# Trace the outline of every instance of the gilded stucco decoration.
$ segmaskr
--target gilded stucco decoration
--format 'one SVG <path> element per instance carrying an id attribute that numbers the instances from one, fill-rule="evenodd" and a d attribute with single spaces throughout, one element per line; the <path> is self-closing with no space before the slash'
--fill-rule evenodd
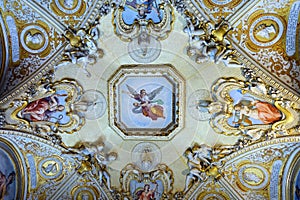
<path id="1" fill-rule="evenodd" d="M 173 9 L 169 1 L 153 0 L 155 1 L 142 1 L 122 0 L 116 7 L 114 11 L 114 17 L 113 21 L 115 30 L 115 34 L 119 36 L 121 39 L 129 42 L 128 47 L 128 52 L 132 59 L 138 62 L 145 63 L 149 63 L 155 61 L 159 56 L 161 51 L 161 47 L 160 40 L 166 39 L 172 30 L 172 25 L 174 20 L 174 16 Z"/>
<path id="2" fill-rule="evenodd" d="M 284 86 L 280 90 L 287 93 L 297 101 L 297 95 L 299 92 L 299 60 L 299 55 L 296 53 L 298 48 L 297 39 L 297 34 L 293 31 L 286 32 L 286 28 L 297 30 L 299 26 L 298 19 L 298 2 L 292 1 L 283 1 L 279 2 L 275 1 L 217 1 L 205 1 L 201 2 L 197 1 L 187 1 L 183 6 L 179 3 L 175 4 L 181 12 L 188 20 L 187 25 L 192 24 L 188 21 L 199 21 L 203 24 L 212 24 L 213 26 L 221 23 L 225 20 L 233 29 L 224 37 L 229 41 L 230 47 L 233 51 L 230 55 L 229 60 L 224 59 L 226 66 L 226 62 L 232 63 L 235 68 L 240 64 L 245 65 L 258 72 L 262 76 L 272 82 L 279 82 Z M 224 9 L 222 13 L 222 17 L 212 14 L 220 9 Z M 194 49 L 191 55 L 197 55 L 198 50 Z M 203 49 L 204 44 L 202 41 L 201 49 Z M 207 7 L 211 7 L 210 12 L 206 12 L 210 9 Z M 279 88 L 278 83 L 275 87 Z M 287 53 L 285 52 L 296 52 L 294 53 Z M 205 29 L 202 28 L 206 34 Z"/>
<path id="3" fill-rule="evenodd" d="M 2 26 L 2 30 L 4 28 L 10 37 L 9 43 L 10 45 L 10 49 L 9 53 L 10 57 L 9 62 L 11 67 L 8 68 L 6 72 L 6 77 L 2 77 L 2 82 L 4 87 L 0 87 L 3 98 L 14 90 L 13 89 L 20 85 L 20 83 L 38 71 L 41 70 L 42 66 L 51 60 L 56 53 L 63 45 L 63 38 L 60 37 L 60 31 L 55 28 L 55 26 L 47 21 L 47 17 L 38 12 L 29 5 L 22 1 L 6 1 L 1 4 L 2 17 L 3 21 Z"/>
<path id="4" fill-rule="evenodd" d="M 187 25 L 184 30 L 189 36 L 189 45 L 187 48 L 187 55 L 192 59 L 198 64 L 209 61 L 212 62 L 219 63 L 221 60 L 226 67 L 241 67 L 242 64 L 235 55 L 235 51 L 232 47 L 229 40 L 226 39 L 226 36 L 231 30 L 230 24 L 226 20 L 222 20 L 220 23 L 213 25 L 209 22 L 201 21 L 187 11 L 186 12 L 186 17 Z"/>
<path id="5" fill-rule="evenodd" d="M 296 0 L 189 0 L 185 1 L 149 0 L 0 0 L 0 141 L 0 199 L 112 199 L 116 200 L 143 199 L 291 199 L 300 198 L 299 157 L 300 110 L 299 25 L 300 2 Z"/>
<path id="6" fill-rule="evenodd" d="M 171 196 L 171 191 L 173 186 L 173 182 L 172 171 L 164 164 L 160 164 L 153 170 L 149 172 L 144 172 L 140 171 L 138 167 L 133 164 L 128 164 L 121 172 L 120 181 L 122 185 L 122 193 L 126 199 L 140 199 L 148 197 L 152 198 L 163 199 L 170 199 L 172 195 Z"/>
<path id="7" fill-rule="evenodd" d="M 251 60 L 256 60 L 260 66 L 271 74 L 274 74 L 275 81 L 279 82 L 287 88 L 294 90 L 294 93 L 299 93 L 299 56 L 296 50 L 300 47 L 296 43 L 298 36 L 294 33 L 299 27 L 297 11 L 297 6 L 299 2 L 295 1 L 286 1 L 278 2 L 272 1 L 272 3 L 265 1 L 260 1 L 244 14 L 239 21 L 234 21 L 234 25 L 236 28 L 232 36 L 233 41 L 242 48 L 244 52 L 248 52 L 248 55 L 242 53 L 244 57 L 246 57 Z M 287 29 L 291 30 L 291 26 L 295 30 L 287 32 Z"/>
<path id="8" fill-rule="evenodd" d="M 246 76 L 246 81 L 239 80 L 234 78 L 222 78 L 216 81 L 215 85 L 212 86 L 212 91 L 215 101 L 221 102 L 222 107 L 218 110 L 214 111 L 215 115 L 210 119 L 210 123 L 213 129 L 218 133 L 229 135 L 233 134 L 236 135 L 240 134 L 245 135 L 255 140 L 260 139 L 261 136 L 271 137 L 277 137 L 281 135 L 296 134 L 295 129 L 297 127 L 299 120 L 299 103 L 291 101 L 283 94 L 269 85 L 259 78 L 255 76 L 255 73 L 250 69 L 242 68 L 242 73 Z M 213 106 L 215 107 L 211 100 L 199 99 L 195 107 L 199 109 L 209 109 Z"/>
<path id="9" fill-rule="evenodd" d="M 80 0 L 76 1 L 62 0 L 44 1 L 40 0 L 34 1 L 4 1 L 0 4 L 1 14 L 1 28 L 8 38 L 5 39 L 5 44 L 9 46 L 6 53 L 5 65 L 12 66 L 8 68 L 5 66 L 1 67 L 1 84 L 5 87 L 1 87 L 1 102 L 7 101 L 7 97 L 14 96 L 21 91 L 16 89 L 27 89 L 32 84 L 20 84 L 26 82 L 30 79 L 36 81 L 40 78 L 56 65 L 70 63 L 76 64 L 83 68 L 88 76 L 88 71 L 85 69 L 88 64 L 94 64 L 97 58 L 101 58 L 104 50 L 100 49 L 98 41 L 99 37 L 99 32 L 96 20 L 110 12 L 110 7 L 109 2 L 94 2 L 87 0 Z"/>
<path id="10" fill-rule="evenodd" d="M 9 195 L 17 195 L 15 199 L 53 199 L 57 198 L 64 199 L 80 199 L 84 198 L 93 199 L 113 199 L 109 191 L 109 173 L 107 167 L 108 163 L 114 160 L 117 154 L 113 152 L 106 153 L 103 149 L 105 143 L 98 141 L 92 144 L 76 144 L 86 150 L 79 153 L 79 148 L 74 149 L 73 147 L 65 148 L 54 144 L 47 140 L 34 136 L 29 137 L 24 133 L 16 131 L 1 131 L 1 158 L 7 161 L 7 168 L 1 165 L 2 173 L 9 181 L 6 185 L 8 191 L 15 189 L 14 192 L 9 192 Z M 96 174 L 96 168 L 103 173 L 105 183 L 98 179 L 102 178 L 98 172 Z M 9 176 L 15 176 L 10 180 Z M 83 164 L 85 161 L 88 165 Z M 9 162 L 15 162 L 10 164 Z"/>
<path id="11" fill-rule="evenodd" d="M 67 40 L 69 44 L 65 47 L 62 59 L 57 63 L 55 67 L 58 68 L 67 65 L 71 63 L 77 65 L 82 68 L 84 73 L 89 77 L 91 76 L 90 72 L 86 69 L 88 65 L 92 65 L 96 63 L 98 58 L 102 58 L 104 53 L 99 44 L 98 40 L 100 36 L 99 23 L 100 22 L 96 22 L 89 27 L 85 29 L 80 29 L 75 31 L 71 30 L 65 30 L 64 36 Z"/>
<path id="12" fill-rule="evenodd" d="M 12 123 L 8 124 L 8 126 L 12 126 L 34 131 L 47 133 L 48 132 L 72 133 L 79 130 L 85 122 L 84 118 L 76 112 L 72 112 L 71 105 L 75 104 L 76 100 L 82 93 L 82 89 L 75 80 L 63 79 L 60 81 L 48 84 L 44 84 L 37 86 L 36 91 L 37 91 L 34 95 L 20 99 L 16 99 L 11 107 L 13 107 L 7 112 L 11 112 Z"/>
<path id="13" fill-rule="evenodd" d="M 267 85 L 260 79 L 254 76 L 252 70 L 244 68 L 242 70 L 247 80 L 247 81 L 238 80 L 234 78 L 222 78 L 216 81 L 215 85 L 212 86 L 212 98 L 207 90 L 199 90 L 194 92 L 189 99 L 189 107 L 190 113 L 196 120 L 210 120 L 211 127 L 218 133 L 229 135 L 241 135 L 246 136 L 254 140 L 262 139 L 264 140 L 275 137 L 279 137 L 282 135 L 292 135 L 296 134 L 299 120 L 299 104 L 295 102 L 291 102 L 287 97 L 271 86 Z"/>
<path id="14" fill-rule="evenodd" d="M 212 147 L 205 144 L 194 144 L 193 147 L 189 147 L 184 153 L 184 155 L 187 159 L 187 163 L 189 172 L 186 176 L 185 185 L 183 192 L 178 192 L 178 194 L 187 194 L 192 187 L 197 183 L 205 182 L 210 179 L 210 180 L 217 181 L 224 175 L 224 158 L 229 155 L 236 151 L 240 150 L 248 145 L 250 141 L 246 139 L 239 139 L 235 144 L 230 146 L 228 145 L 215 145 Z"/>
<path id="15" fill-rule="evenodd" d="M 216 182 L 212 179 L 208 179 L 208 181 L 198 181 L 193 184 L 186 193 L 184 199 L 189 199 L 198 197 L 198 199 L 202 199 L 206 196 L 214 196 L 218 199 L 280 199 L 280 194 L 285 195 L 295 195 L 289 191 L 295 191 L 295 188 L 290 189 L 296 185 L 294 181 L 292 186 L 288 188 L 284 187 L 280 188 L 280 183 L 282 180 L 285 184 L 286 179 L 281 179 L 280 177 L 284 170 L 286 175 L 292 173 L 293 168 L 289 167 L 291 163 L 296 163 L 297 158 L 294 156 L 297 154 L 299 146 L 298 142 L 300 137 L 294 137 L 292 138 L 284 138 L 276 139 L 269 143 L 265 142 L 255 144 L 246 146 L 239 150 L 231 153 L 223 159 L 224 164 L 222 167 L 222 177 Z M 287 189 L 282 194 L 281 190 L 282 188 Z M 293 155 L 289 160 L 288 155 Z M 293 176 L 293 180 L 297 179 Z M 224 193 L 220 192 L 222 189 Z"/>
<path id="16" fill-rule="evenodd" d="M 172 26 L 173 16 L 172 11 L 172 7 L 168 1 L 163 1 L 155 0 L 150 2 L 146 1 L 143 2 L 123 0 L 114 11 L 114 21 L 115 31 L 118 36 L 122 39 L 127 40 L 131 40 L 141 34 L 142 31 L 145 31 L 153 36 L 157 39 L 165 39 L 168 35 L 171 30 Z"/>

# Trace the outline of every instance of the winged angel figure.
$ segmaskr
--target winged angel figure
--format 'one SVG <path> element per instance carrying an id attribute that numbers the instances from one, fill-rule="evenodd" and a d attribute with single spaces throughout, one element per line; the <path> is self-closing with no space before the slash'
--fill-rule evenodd
<path id="1" fill-rule="evenodd" d="M 128 90 L 127 94 L 129 94 L 129 96 L 137 101 L 133 103 L 134 108 L 132 110 L 133 113 L 137 114 L 141 113 L 145 116 L 150 118 L 153 120 L 158 120 L 156 119 L 161 118 L 165 119 L 165 117 L 163 113 L 164 111 L 163 104 L 165 103 L 160 99 L 155 99 L 156 96 L 162 91 L 163 87 L 164 86 L 161 86 L 154 90 L 149 93 L 147 93 L 145 89 L 141 89 L 139 93 L 133 88 L 130 86 L 126 84 Z"/>

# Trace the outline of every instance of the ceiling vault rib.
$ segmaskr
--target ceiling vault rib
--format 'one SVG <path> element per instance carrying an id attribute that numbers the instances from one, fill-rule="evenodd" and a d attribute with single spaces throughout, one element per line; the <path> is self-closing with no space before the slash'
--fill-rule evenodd
<path id="1" fill-rule="evenodd" d="M 42 16 L 45 16 L 45 20 L 46 20 L 55 27 L 55 28 L 58 32 L 62 34 L 67 28 L 54 17 L 46 11 L 45 11 L 43 7 L 38 4 L 34 1 L 30 0 L 23 0 L 23 2 L 25 2 L 27 4 L 38 13 Z"/>
<path id="2" fill-rule="evenodd" d="M 0 33 L 0 36 L 3 32 L 3 36 L 2 40 L 4 41 L 4 46 L 5 48 L 1 50 L 4 52 L 5 52 L 5 56 L 4 61 L 6 62 L 3 62 L 1 67 L 0 70 L 0 85 L 4 85 L 3 84 L 5 81 L 5 73 L 9 63 L 9 42 L 7 37 L 4 36 L 8 36 L 7 31 L 5 26 L 4 21 L 1 15 L 0 16 L 0 32 L 2 29 L 2 33 Z"/>
<path id="3" fill-rule="evenodd" d="M 241 59 L 247 59 L 251 64 L 247 67 L 254 69 L 253 66 L 257 67 L 259 70 L 260 71 L 255 70 L 258 75 L 263 77 L 265 74 L 265 78 L 272 80 L 275 82 L 281 83 L 279 84 L 274 84 L 274 87 L 278 89 L 284 93 L 292 97 L 294 101 L 299 102 L 300 102 L 299 93 L 279 79 L 272 75 L 271 72 L 268 71 L 263 68 L 259 63 L 255 62 L 255 59 L 251 58 L 253 57 L 246 52 L 245 52 L 243 48 L 240 48 L 240 46 L 236 44 L 236 42 L 232 39 L 234 38 L 227 37 L 230 39 L 231 43 L 235 49 L 237 49 L 241 54 L 237 56 L 242 57 L 240 56 L 244 57 Z M 286 89 L 287 91 L 285 92 L 282 90 Z M 283 86 L 285 87 L 280 87 Z"/>
<path id="4" fill-rule="evenodd" d="M 194 9 L 195 8 L 197 9 L 193 11 L 196 12 L 197 16 L 198 15 L 200 14 L 204 19 L 205 17 L 205 20 L 209 21 L 213 21 L 209 16 L 204 10 L 205 9 L 201 8 L 199 4 L 193 0 L 191 0 L 187 1 L 188 4 L 192 4 Z"/>
<path id="5" fill-rule="evenodd" d="M 225 178 L 221 178 L 219 181 L 219 184 L 227 191 L 231 194 L 231 198 L 232 197 L 236 200 L 242 200 L 244 199 L 228 182 Z"/>
<path id="6" fill-rule="evenodd" d="M 50 199 L 55 200 L 59 200 L 61 196 L 65 191 L 65 188 L 67 188 L 71 186 L 78 178 L 78 176 L 76 176 L 76 171 L 75 171 L 67 178 L 65 178 L 61 185 L 63 186 L 61 187 L 59 187 L 57 191 L 55 193 Z"/>
<path id="7" fill-rule="evenodd" d="M 89 25 L 90 22 L 92 24 L 95 19 L 91 19 L 92 15 L 93 12 L 97 12 L 97 10 L 98 9 L 94 9 L 100 6 L 99 3 L 99 1 L 95 1 L 97 2 L 93 2 L 93 4 L 90 8 L 89 12 L 85 15 L 85 17 L 81 23 L 80 23 L 79 27 L 82 27 L 83 28 Z M 97 14 L 99 13 L 95 13 Z M 89 21 L 90 20 L 92 21 Z"/>
<path id="8" fill-rule="evenodd" d="M 20 88 L 18 88 L 18 87 L 11 90 L 11 92 L 9 92 L 0 100 L 0 104 L 1 104 L 7 101 L 11 98 L 13 98 L 20 93 L 28 88 L 31 84 L 27 84 L 26 82 L 31 81 L 29 82 L 33 83 L 37 82 L 40 78 L 41 80 L 42 76 L 50 70 L 50 66 L 51 68 L 58 60 L 59 55 L 61 55 L 68 43 L 66 41 L 48 60 L 44 62 L 42 66 L 40 66 L 39 70 L 38 70 L 29 77 L 28 78 Z"/>
<path id="9" fill-rule="evenodd" d="M 242 19 L 242 16 L 254 7 L 259 1 L 260 0 L 257 0 L 253 1 L 249 1 L 244 5 L 237 10 L 237 12 L 236 12 L 232 15 L 228 17 L 228 20 L 233 27 L 236 27 L 240 21 L 238 20 Z"/>

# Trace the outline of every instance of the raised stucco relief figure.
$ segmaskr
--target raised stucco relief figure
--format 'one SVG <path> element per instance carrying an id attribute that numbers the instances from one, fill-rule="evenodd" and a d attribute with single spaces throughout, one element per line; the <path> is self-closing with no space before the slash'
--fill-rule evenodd
<path id="1" fill-rule="evenodd" d="M 87 66 L 95 64 L 98 58 L 102 58 L 104 53 L 102 49 L 99 46 L 98 40 L 100 36 L 99 24 L 97 22 L 86 29 L 80 29 L 75 31 L 67 30 L 64 35 L 67 39 L 69 43 L 66 47 L 63 56 L 62 60 L 55 67 L 60 67 L 72 63 L 77 65 L 82 68 L 84 73 L 89 77 L 92 75 L 87 70 Z"/>
<path id="2" fill-rule="evenodd" d="M 40 45 L 44 42 L 44 38 L 43 38 L 42 34 L 38 33 L 34 33 L 33 36 L 30 32 L 26 35 L 26 39 L 25 40 L 27 41 L 25 41 L 27 45 L 30 43 L 32 43 L 34 45 Z"/>
<path id="3" fill-rule="evenodd" d="M 33 54 L 38 54 L 44 52 L 48 47 L 50 43 L 50 35 L 45 28 L 46 27 L 37 24 L 33 24 L 24 27 L 20 34 L 20 40 L 21 44 L 26 51 Z"/>
<path id="4" fill-rule="evenodd" d="M 105 113 L 107 106 L 106 100 L 103 94 L 100 92 L 96 90 L 87 90 L 81 95 L 78 101 L 71 105 L 72 110 L 75 112 L 80 113 L 80 115 L 83 115 L 86 119 L 93 120 L 97 119 L 103 116 Z"/>
<path id="5" fill-rule="evenodd" d="M 184 155 L 187 159 L 187 163 L 189 172 L 186 176 L 185 185 L 183 192 L 185 195 L 191 187 L 197 183 L 204 182 L 210 178 L 214 181 L 218 180 L 223 176 L 223 172 L 224 160 L 227 156 L 247 146 L 249 141 L 245 139 L 239 139 L 235 144 L 231 145 L 215 145 L 212 147 L 205 144 L 195 144 L 187 149 L 184 153 Z"/>
<path id="6" fill-rule="evenodd" d="M 232 47 L 229 40 L 225 37 L 232 29 L 227 21 L 223 19 L 218 23 L 214 25 L 210 22 L 202 21 L 198 19 L 189 11 L 185 10 L 185 17 L 187 24 L 183 31 L 188 34 L 189 38 L 189 44 L 187 48 L 187 55 L 197 62 L 197 63 L 201 63 L 209 61 L 213 62 L 217 64 L 222 61 L 226 67 L 241 67 L 242 63 L 239 61 L 235 55 L 235 51 Z"/>
<path id="7" fill-rule="evenodd" d="M 110 175 L 107 168 L 109 164 L 113 161 L 117 159 L 117 153 L 115 152 L 104 153 L 104 143 L 101 141 L 97 141 L 93 143 L 84 143 L 80 142 L 76 144 L 72 147 L 66 152 L 65 153 L 73 156 L 77 159 L 79 164 L 77 168 L 78 173 L 81 174 L 89 174 L 95 177 L 96 177 L 101 187 L 104 182 L 110 192 L 112 192 L 111 184 Z"/>
<path id="8" fill-rule="evenodd" d="M 128 52 L 131 58 L 135 61 L 145 63 L 149 63 L 157 59 L 160 54 L 161 50 L 161 45 L 159 40 L 166 39 L 172 28 L 173 19 L 172 16 L 172 8 L 169 2 L 165 1 L 155 0 L 123 0 L 120 2 L 118 2 L 116 8 L 114 12 L 114 20 L 115 32 L 122 40 L 129 41 L 128 48 Z"/>

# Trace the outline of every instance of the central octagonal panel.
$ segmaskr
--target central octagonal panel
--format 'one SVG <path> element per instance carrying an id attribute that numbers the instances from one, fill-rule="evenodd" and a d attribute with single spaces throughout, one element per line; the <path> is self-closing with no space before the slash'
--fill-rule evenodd
<path id="1" fill-rule="evenodd" d="M 184 97 L 184 81 L 182 77 L 171 64 L 161 64 L 159 65 L 124 65 L 119 68 L 109 80 L 109 96 L 110 100 L 109 111 L 109 119 L 110 125 L 119 135 L 125 139 L 169 140 L 173 136 L 183 127 Z"/>

